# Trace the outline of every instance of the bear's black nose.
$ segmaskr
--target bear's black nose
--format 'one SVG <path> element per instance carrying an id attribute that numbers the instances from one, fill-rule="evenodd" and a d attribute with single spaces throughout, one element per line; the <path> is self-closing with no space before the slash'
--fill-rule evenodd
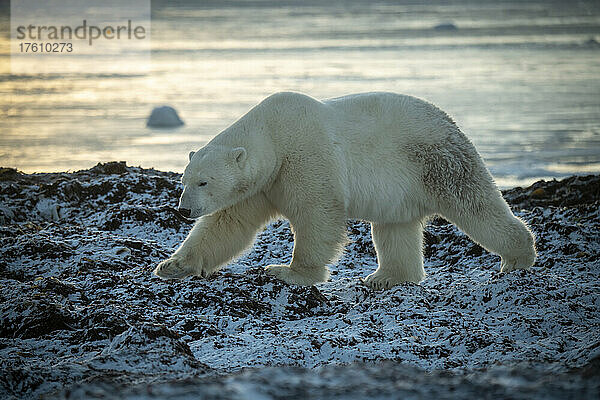
<path id="1" fill-rule="evenodd" d="M 189 218 L 191 214 L 191 210 L 189 209 L 183 208 L 179 208 L 178 210 L 180 214 L 187 218 Z"/>

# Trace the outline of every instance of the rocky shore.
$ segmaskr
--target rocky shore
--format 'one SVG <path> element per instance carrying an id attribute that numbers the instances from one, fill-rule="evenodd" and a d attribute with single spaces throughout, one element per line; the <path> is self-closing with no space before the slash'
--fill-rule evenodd
<path id="1" fill-rule="evenodd" d="M 274 221 L 259 235 L 253 249 L 209 279 L 195 278 L 169 283 L 150 275 L 155 265 L 170 254 L 186 235 L 193 223 L 176 212 L 180 174 L 132 167 L 116 162 L 73 173 L 23 174 L 13 169 L 0 168 L 0 369 L 0 398 L 9 398 L 277 398 L 452 398 L 591 398 L 600 396 L 600 176 L 575 176 L 559 181 L 540 181 L 527 188 L 513 188 L 503 193 L 517 214 L 529 223 L 537 238 L 538 259 L 532 270 L 499 274 L 499 258 L 482 249 L 446 221 L 436 218 L 429 223 L 424 239 L 426 279 L 420 285 L 406 284 L 385 292 L 371 292 L 359 279 L 376 269 L 376 260 L 367 223 L 355 221 L 348 222 L 349 244 L 343 259 L 331 266 L 332 280 L 311 288 L 288 286 L 262 273 L 263 265 L 289 262 L 294 241 L 287 221 Z"/>

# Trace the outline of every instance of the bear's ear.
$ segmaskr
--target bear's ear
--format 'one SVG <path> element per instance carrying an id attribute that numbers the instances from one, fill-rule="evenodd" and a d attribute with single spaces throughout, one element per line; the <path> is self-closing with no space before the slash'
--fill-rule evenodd
<path id="1" fill-rule="evenodd" d="M 237 162 L 240 167 L 243 167 L 247 154 L 246 149 L 243 147 L 237 147 L 232 150 L 231 154 L 233 159 Z"/>
<path id="2" fill-rule="evenodd" d="M 189 153 L 189 160 L 190 162 L 192 158 L 195 153 L 196 152 L 192 151 Z"/>

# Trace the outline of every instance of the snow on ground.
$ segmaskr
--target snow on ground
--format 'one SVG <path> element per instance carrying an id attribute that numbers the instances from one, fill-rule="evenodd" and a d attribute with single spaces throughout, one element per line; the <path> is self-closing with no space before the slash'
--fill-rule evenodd
<path id="1" fill-rule="evenodd" d="M 0 169 L 0 367 L 0 396 L 86 398 L 120 391 L 122 398 L 210 396 L 214 388 L 216 398 L 301 397 L 305 395 L 358 398 L 369 393 L 443 397 L 459 385 L 464 396 L 476 397 L 484 386 L 497 395 L 521 395 L 558 398 L 564 394 L 599 395 L 598 364 L 600 357 L 600 176 L 572 177 L 560 182 L 539 182 L 527 189 L 510 189 L 504 195 L 536 234 L 539 258 L 531 270 L 499 274 L 499 257 L 488 253 L 443 219 L 432 219 L 424 236 L 427 278 L 420 285 L 406 284 L 384 292 L 373 292 L 359 281 L 377 267 L 367 223 L 352 221 L 347 225 L 351 242 L 341 262 L 331 266 L 332 280 L 312 288 L 289 286 L 264 274 L 263 265 L 289 262 L 294 241 L 287 221 L 275 221 L 262 232 L 249 252 L 209 279 L 194 278 L 169 283 L 152 276 L 150 271 L 184 239 L 192 224 L 175 211 L 180 188 L 177 174 L 130 167 L 112 162 L 74 173 L 24 175 L 10 169 Z"/>

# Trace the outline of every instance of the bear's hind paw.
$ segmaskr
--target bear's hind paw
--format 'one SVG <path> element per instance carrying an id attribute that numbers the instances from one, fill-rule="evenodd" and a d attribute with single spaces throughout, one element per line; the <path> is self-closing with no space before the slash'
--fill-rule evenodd
<path id="1" fill-rule="evenodd" d="M 375 272 L 362 279 L 364 284 L 374 290 L 380 291 L 389 289 L 396 285 L 397 285 L 403 282 L 393 278 L 394 277 L 385 276 L 376 272 Z"/>
<path id="2" fill-rule="evenodd" d="M 327 281 L 329 274 L 325 267 L 321 270 L 314 270 L 298 271 L 291 268 L 287 265 L 270 265 L 265 268 L 267 273 L 289 284 L 304 286 L 311 286 L 315 284 Z"/>
<path id="3" fill-rule="evenodd" d="M 193 274 L 192 268 L 185 265 L 181 259 L 177 258 L 170 258 L 163 261 L 154 269 L 153 273 L 162 279 L 182 279 Z"/>

